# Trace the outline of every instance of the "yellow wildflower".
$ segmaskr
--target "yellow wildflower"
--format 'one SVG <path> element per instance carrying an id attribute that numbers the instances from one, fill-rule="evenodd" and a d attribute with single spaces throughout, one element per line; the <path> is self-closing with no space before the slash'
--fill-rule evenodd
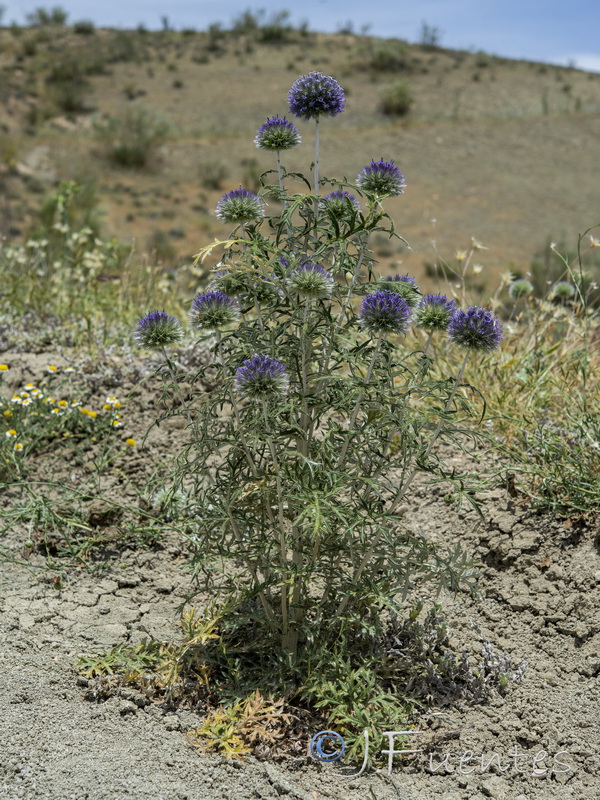
<path id="1" fill-rule="evenodd" d="M 127 440 L 126 438 L 126 444 L 132 447 L 134 447 L 136 444 L 136 440 L 132 438 L 128 438 Z"/>
<path id="2" fill-rule="evenodd" d="M 23 444 L 20 443 L 16 443 L 14 446 L 14 450 L 17 451 L 21 451 L 23 448 Z"/>
<path id="3" fill-rule="evenodd" d="M 58 369 L 55 365 L 51 364 L 50 363 L 47 367 L 48 372 L 53 373 L 57 372 L 58 370 Z"/>
<path id="4" fill-rule="evenodd" d="M 15 436 L 17 435 L 17 431 L 13 429 L 9 429 L 6 433 L 6 437 L 10 438 Z"/>
<path id="5" fill-rule="evenodd" d="M 0 364 L 0 371 L 5 371 L 9 370 L 9 366 L 5 364 Z"/>

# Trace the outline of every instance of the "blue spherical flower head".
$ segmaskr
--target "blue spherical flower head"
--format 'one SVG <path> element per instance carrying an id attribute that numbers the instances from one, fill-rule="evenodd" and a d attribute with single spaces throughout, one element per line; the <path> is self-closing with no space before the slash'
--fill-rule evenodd
<path id="1" fill-rule="evenodd" d="M 447 299 L 446 295 L 432 294 L 428 294 L 423 297 L 418 306 L 415 313 L 415 324 L 419 327 L 431 330 L 446 330 L 450 322 L 453 315 L 457 309 L 455 301 Z"/>
<path id="2" fill-rule="evenodd" d="M 355 196 L 345 191 L 338 190 L 325 195 L 319 203 L 319 207 L 326 212 L 332 217 L 338 220 L 342 220 L 349 217 L 361 209 L 359 202 Z"/>
<path id="3" fill-rule="evenodd" d="M 373 161 L 362 169 L 357 176 L 356 185 L 367 194 L 379 197 L 386 197 L 397 196 L 403 193 L 405 186 L 404 176 L 395 165 L 393 161 L 387 162 L 382 159 L 378 161 Z"/>
<path id="4" fill-rule="evenodd" d="M 518 300 L 528 296 L 534 289 L 533 285 L 528 279 L 518 279 L 511 283 L 508 290 L 509 296 L 514 300 Z"/>
<path id="5" fill-rule="evenodd" d="M 323 299 L 331 296 L 334 284 L 334 280 L 331 274 L 322 266 L 311 262 L 307 260 L 301 260 L 298 266 L 290 272 L 287 283 L 290 290 L 297 293 L 302 296 L 311 299 Z"/>
<path id="6" fill-rule="evenodd" d="M 240 188 L 229 192 L 223 195 L 218 202 L 216 208 L 216 217 L 227 224 L 236 224 L 260 221 L 264 216 L 264 204 L 261 198 L 252 191 L 244 189 L 240 185 Z"/>
<path id="7" fill-rule="evenodd" d="M 258 130 L 254 140 L 257 147 L 265 150 L 276 151 L 286 150 L 296 146 L 301 142 L 300 134 L 296 126 L 285 118 L 273 117 L 268 119 Z"/>
<path id="8" fill-rule="evenodd" d="M 242 366 L 237 369 L 234 381 L 234 389 L 243 396 L 253 399 L 264 400 L 285 394 L 289 388 L 289 377 L 285 365 L 272 357 L 260 354 L 256 354 L 243 362 Z"/>
<path id="9" fill-rule="evenodd" d="M 407 274 L 401 276 L 397 275 L 388 277 L 377 285 L 377 290 L 392 292 L 403 298 L 412 309 L 417 305 L 421 294 L 414 278 Z"/>
<path id="10" fill-rule="evenodd" d="M 383 290 L 377 290 L 364 298 L 359 311 L 359 324 L 371 334 L 406 334 L 411 316 L 411 310 L 407 301 L 395 293 Z"/>
<path id="11" fill-rule="evenodd" d="M 490 352 L 498 348 L 502 337 L 502 326 L 498 318 L 485 308 L 472 306 L 466 312 L 459 309 L 455 311 L 448 326 L 448 335 L 451 341 L 460 346 L 475 350 Z"/>
<path id="12" fill-rule="evenodd" d="M 291 113 L 300 118 L 307 120 L 314 119 L 318 120 L 321 115 L 335 116 L 344 110 L 345 102 L 344 92 L 336 80 L 319 72 L 312 72 L 307 75 L 301 77 L 294 82 L 288 94 L 288 101 Z"/>
<path id="13" fill-rule="evenodd" d="M 154 311 L 139 319 L 134 336 L 138 345 L 150 349 L 160 349 L 165 346 L 181 342 L 183 335 L 183 330 L 181 325 L 177 319 L 163 311 Z"/>
<path id="14" fill-rule="evenodd" d="M 194 299 L 190 312 L 190 321 L 192 326 L 200 330 L 218 330 L 231 324 L 239 319 L 239 308 L 236 302 L 229 296 L 220 291 L 210 291 L 199 295 Z"/>

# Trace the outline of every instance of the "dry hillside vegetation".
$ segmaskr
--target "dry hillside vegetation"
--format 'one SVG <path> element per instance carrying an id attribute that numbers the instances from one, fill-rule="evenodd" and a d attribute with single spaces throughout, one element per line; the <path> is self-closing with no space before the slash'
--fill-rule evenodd
<path id="1" fill-rule="evenodd" d="M 600 221 L 593 170 L 600 154 L 600 75 L 559 67 L 344 34 L 327 35 L 291 30 L 272 36 L 239 26 L 236 32 L 214 26 L 206 32 L 96 30 L 83 27 L 44 26 L 0 29 L 2 100 L 0 144 L 3 229 L 11 238 L 29 235 L 38 226 L 45 197 L 63 180 L 76 180 L 82 187 L 78 200 L 81 214 L 100 226 L 104 235 L 135 243 L 137 251 L 153 250 L 155 260 L 169 267 L 185 261 L 206 242 L 226 232 L 212 212 L 219 195 L 241 183 L 257 189 L 260 173 L 273 167 L 269 155 L 254 148 L 253 134 L 266 117 L 286 113 L 285 94 L 297 76 L 315 69 L 335 76 L 347 91 L 347 113 L 325 123 L 322 158 L 330 175 L 352 179 L 369 158 L 393 158 L 407 176 L 406 194 L 390 203 L 390 211 L 413 251 L 380 237 L 375 243 L 379 260 L 420 274 L 439 257 L 450 260 L 474 238 L 489 248 L 476 254 L 483 268 L 477 280 L 493 288 L 500 272 L 526 272 L 535 253 L 552 237 L 574 248 L 578 233 Z M 312 125 L 300 123 L 305 143 L 284 161 L 289 171 L 303 171 L 312 154 Z M 383 114 L 382 97 L 393 89 L 412 100 L 407 113 Z M 114 146 L 133 139 L 143 128 L 142 155 L 115 155 Z M 119 134 L 117 121 L 125 119 L 129 127 Z"/>

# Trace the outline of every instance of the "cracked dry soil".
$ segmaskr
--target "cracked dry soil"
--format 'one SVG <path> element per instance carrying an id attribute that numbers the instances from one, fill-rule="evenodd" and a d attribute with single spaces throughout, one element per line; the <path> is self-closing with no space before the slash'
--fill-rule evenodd
<path id="1" fill-rule="evenodd" d="M 499 487 L 482 496 L 484 520 L 470 510 L 458 512 L 445 504 L 440 488 L 422 485 L 414 492 L 403 524 L 445 546 L 457 541 L 481 562 L 478 597 L 463 592 L 441 598 L 455 647 L 476 657 L 482 644 L 471 626 L 477 626 L 496 651 L 529 663 L 522 680 L 486 704 L 433 711 L 417 721 L 417 729 L 434 735 L 439 744 L 430 756 L 395 757 L 391 776 L 371 770 L 358 778 L 347 777 L 356 766 L 321 765 L 310 759 L 265 761 L 250 758 L 243 764 L 199 752 L 187 743 L 185 732 L 199 726 L 201 717 L 188 710 L 169 712 L 124 691 L 99 704 L 84 700 L 85 682 L 72 668 L 77 656 L 151 636 L 165 641 L 178 636 L 177 610 L 191 584 L 180 542 L 169 535 L 155 548 L 123 551 L 101 578 L 75 567 L 64 570 L 61 588 L 57 588 L 41 554 L 32 553 L 26 567 L 6 560 L 0 564 L 0 796 L 5 800 L 269 800 L 276 798 L 355 800 L 423 800 L 598 800 L 600 794 L 600 527 L 597 519 L 561 519 L 538 513 Z M 5 534 L 2 546 L 21 561 L 26 531 L 17 524 Z M 141 469 L 145 458 L 131 452 L 131 469 Z M 160 447 L 159 438 L 148 441 L 150 455 Z M 11 504 L 11 490 L 5 492 L 4 504 Z M 144 396 L 136 400 L 144 411 Z"/>

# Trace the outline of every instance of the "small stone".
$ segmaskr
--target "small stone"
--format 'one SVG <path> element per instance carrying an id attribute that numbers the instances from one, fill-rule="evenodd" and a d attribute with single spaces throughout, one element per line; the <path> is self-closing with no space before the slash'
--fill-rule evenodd
<path id="1" fill-rule="evenodd" d="M 522 595 L 517 595 L 509 599 L 509 604 L 511 609 L 515 611 L 523 611 L 528 608 L 532 604 L 528 595 L 520 594 Z"/>
<path id="2" fill-rule="evenodd" d="M 513 545 L 520 550 L 524 551 L 533 550 L 540 544 L 542 538 L 538 531 L 524 529 L 519 526 L 518 530 L 513 532 Z"/>
<path id="3" fill-rule="evenodd" d="M 179 718 L 174 714 L 165 717 L 165 724 L 166 730 L 171 731 L 179 731 L 181 727 Z"/>
<path id="4" fill-rule="evenodd" d="M 506 790 L 506 786 L 505 782 L 496 776 L 493 776 L 482 781 L 481 787 L 482 791 L 485 796 L 493 798 L 493 800 L 503 800 L 507 797 Z"/>
<path id="5" fill-rule="evenodd" d="M 140 577 L 134 573 L 128 574 L 122 574 L 117 577 L 118 587 L 120 588 L 137 587 L 140 583 Z"/>
<path id="6" fill-rule="evenodd" d="M 556 581 L 564 579 L 565 573 L 564 569 L 560 565 L 552 564 L 545 573 L 545 577 L 549 580 Z M 600 581 L 600 573 L 598 573 L 599 579 Z"/>
<path id="7" fill-rule="evenodd" d="M 137 710 L 136 704 L 130 701 L 125 701 L 119 705 L 119 715 L 124 716 L 131 714 L 136 714 Z"/>

